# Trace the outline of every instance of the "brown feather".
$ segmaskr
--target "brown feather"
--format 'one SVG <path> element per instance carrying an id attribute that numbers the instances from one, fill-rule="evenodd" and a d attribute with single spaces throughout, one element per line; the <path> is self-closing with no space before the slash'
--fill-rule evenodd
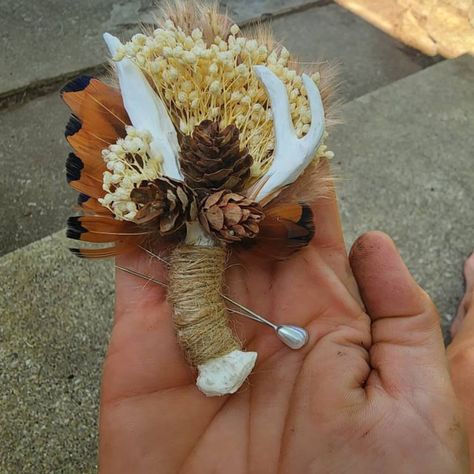
<path id="1" fill-rule="evenodd" d="M 66 163 L 66 177 L 68 182 L 72 188 L 82 193 L 95 198 L 103 197 L 105 193 L 102 186 L 102 178 L 100 174 L 89 167 L 85 166 L 82 160 L 74 153 L 70 153 L 67 158 Z"/>
<path id="2" fill-rule="evenodd" d="M 73 189 L 80 193 L 86 194 L 94 198 L 100 198 L 104 197 L 105 193 L 101 187 L 98 183 L 87 175 L 82 175 L 81 180 L 70 181 L 69 184 Z"/>
<path id="3" fill-rule="evenodd" d="M 122 136 L 126 125 L 131 124 L 124 107 L 121 95 L 119 90 L 91 77 L 84 89 L 80 90 L 76 88 L 72 92 L 68 92 L 68 85 L 64 88 L 61 94 L 64 101 L 81 121 L 85 129 L 94 133 L 104 139 L 112 142 L 116 140 L 117 136 Z"/>
<path id="4" fill-rule="evenodd" d="M 67 178 L 70 185 L 81 193 L 77 202 L 86 215 L 70 217 L 68 221 L 67 236 L 72 239 L 95 243 L 115 243 L 111 247 L 71 249 L 73 253 L 82 258 L 103 258 L 112 256 L 131 250 L 142 242 L 151 231 L 144 231 L 132 223 L 114 219 L 112 212 L 100 204 L 97 199 L 104 196 L 103 183 L 103 176 L 106 166 L 101 154 L 102 150 L 116 142 L 118 138 L 125 136 L 125 128 L 130 122 L 125 110 L 119 90 L 87 76 L 82 76 L 68 83 L 61 92 L 62 98 L 71 109 L 73 114 L 66 128 L 66 138 L 76 153 L 70 153 L 66 162 Z"/>
<path id="5" fill-rule="evenodd" d="M 106 165 L 102 157 L 101 152 L 111 144 L 115 143 L 118 137 L 117 135 L 113 141 L 106 141 L 82 128 L 72 135 L 67 136 L 67 140 L 73 149 L 76 155 L 80 158 L 91 174 L 97 175 L 102 182 L 102 174 L 106 169 Z"/>
<path id="6" fill-rule="evenodd" d="M 75 255 L 80 258 L 96 259 L 112 257 L 132 250 L 137 247 L 135 244 L 128 243 L 126 244 L 116 244 L 110 247 L 96 248 L 70 248 L 69 250 Z"/>
<path id="7" fill-rule="evenodd" d="M 78 197 L 78 201 L 77 202 L 81 210 L 87 215 L 104 215 L 113 216 L 112 212 L 107 208 L 103 206 L 99 203 L 97 199 L 82 193 L 80 193 Z"/>
<path id="8" fill-rule="evenodd" d="M 93 242 L 109 242 L 122 241 L 128 239 L 140 239 L 144 236 L 150 234 L 150 230 L 145 231 L 136 225 L 130 222 L 117 220 L 111 216 L 97 215 L 86 215 L 84 216 L 73 216 L 68 219 L 67 237 L 78 240 Z"/>
<path id="9" fill-rule="evenodd" d="M 68 180 L 73 188 L 92 197 L 101 197 L 105 194 L 102 189 L 103 174 L 106 170 L 106 166 L 101 154 L 102 150 L 116 142 L 118 138 L 125 136 L 125 127 L 129 120 L 124 108 L 120 92 L 116 89 L 96 79 L 84 75 L 68 83 L 61 92 L 62 98 L 71 109 L 73 114 L 66 128 L 66 137 L 75 152 L 74 157 L 69 156 L 67 165 L 68 169 Z M 74 173 L 69 172 L 72 166 Z"/>
<path id="10" fill-rule="evenodd" d="M 238 251 L 246 250 L 266 258 L 283 259 L 288 257 L 297 250 L 304 247 L 309 244 L 315 233 L 312 210 L 309 205 L 301 203 L 296 204 L 271 204 L 264 208 L 265 216 L 260 225 L 260 232 L 254 240 L 248 241 L 237 247 Z"/>

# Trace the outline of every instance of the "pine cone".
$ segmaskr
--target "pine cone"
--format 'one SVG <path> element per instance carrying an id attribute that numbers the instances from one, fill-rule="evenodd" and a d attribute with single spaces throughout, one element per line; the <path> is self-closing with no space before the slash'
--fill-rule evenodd
<path id="1" fill-rule="evenodd" d="M 250 168 L 254 160 L 246 149 L 240 151 L 239 130 L 233 123 L 221 131 L 218 122 L 206 120 L 194 128 L 192 136 L 184 136 L 181 141 L 181 147 L 180 166 L 188 186 L 199 191 L 227 189 L 234 191 L 241 190 L 245 182 L 250 175 Z"/>
<path id="2" fill-rule="evenodd" d="M 131 195 L 132 201 L 137 204 L 138 211 L 134 220 L 137 224 L 157 224 L 160 235 L 169 235 L 180 229 L 186 222 L 197 218 L 197 207 L 195 193 L 182 182 L 165 177 L 161 177 L 151 181 L 142 181 L 138 187 L 132 190 Z"/>
<path id="3" fill-rule="evenodd" d="M 227 190 L 221 190 L 210 195 L 202 201 L 199 219 L 204 228 L 210 233 L 214 234 L 218 238 L 227 242 L 233 242 L 240 241 L 245 238 L 253 238 L 258 234 L 260 221 L 264 218 L 264 213 L 260 205 L 241 195 Z"/>

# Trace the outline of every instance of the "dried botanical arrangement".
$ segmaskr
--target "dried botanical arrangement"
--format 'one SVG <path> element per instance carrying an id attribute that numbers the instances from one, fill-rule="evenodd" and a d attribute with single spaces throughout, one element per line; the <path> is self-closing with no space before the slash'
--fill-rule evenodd
<path id="1" fill-rule="evenodd" d="M 66 137 L 74 151 L 67 159 L 67 180 L 80 193 L 78 202 L 83 214 L 69 218 L 67 236 L 77 240 L 110 245 L 104 247 L 71 249 L 77 256 L 85 258 L 109 257 L 141 247 L 155 256 L 155 247 L 167 244 L 169 271 L 167 285 L 178 340 L 190 365 L 198 370 L 197 387 L 208 396 L 235 393 L 255 366 L 257 353 L 244 351 L 229 324 L 226 303 L 236 304 L 242 314 L 272 327 L 283 342 L 296 350 L 307 342 L 306 330 L 290 325 L 276 326 L 223 294 L 223 282 L 227 257 L 233 249 L 264 258 L 286 258 L 309 243 L 315 232 L 310 203 L 326 194 L 331 182 L 325 162 L 333 156 L 324 144 L 329 121 L 330 71 L 322 65 L 303 75 L 297 61 L 261 27 L 247 36 L 214 6 L 193 2 L 178 2 L 162 12 L 155 30 L 135 35 L 125 45 L 108 33 L 103 36 L 111 54 L 118 87 L 87 76 L 81 76 L 63 88 L 62 97 L 73 113 L 66 129 Z"/>

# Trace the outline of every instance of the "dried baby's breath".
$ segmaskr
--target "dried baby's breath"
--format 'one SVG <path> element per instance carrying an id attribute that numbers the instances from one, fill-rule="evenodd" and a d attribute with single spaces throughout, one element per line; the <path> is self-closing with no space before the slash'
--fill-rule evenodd
<path id="1" fill-rule="evenodd" d="M 106 194 L 99 202 L 113 212 L 118 220 L 124 220 L 133 221 L 137 212 L 137 207 L 130 197 L 130 192 L 144 180 L 153 180 L 161 175 L 161 159 L 150 155 L 150 145 L 152 138 L 149 132 L 137 130 L 129 125 L 126 129 L 126 136 L 102 151 L 102 156 L 107 165 L 108 171 L 104 172 L 103 179 L 103 188 Z"/>
<path id="2" fill-rule="evenodd" d="M 187 35 L 169 19 L 150 35 L 137 34 L 120 49 L 114 60 L 119 61 L 125 57 L 129 58 L 143 70 L 169 111 L 176 128 L 184 134 L 191 134 L 195 126 L 207 119 L 217 120 L 222 128 L 234 123 L 241 131 L 241 148 L 247 148 L 254 160 L 252 167 L 250 181 L 261 176 L 269 169 L 274 148 L 273 122 L 271 110 L 267 95 L 252 69 L 254 65 L 265 65 L 281 79 L 286 87 L 290 102 L 290 109 L 297 136 L 302 137 L 310 129 L 311 115 L 305 89 L 300 75 L 290 67 L 290 55 L 287 49 L 279 46 L 272 49 L 254 39 L 243 37 L 237 25 L 233 25 L 227 38 L 216 36 L 211 43 L 205 43 L 201 29 L 195 29 Z M 312 75 L 314 82 L 319 84 L 319 72 Z M 318 154 L 322 155 L 324 151 L 320 149 Z"/>

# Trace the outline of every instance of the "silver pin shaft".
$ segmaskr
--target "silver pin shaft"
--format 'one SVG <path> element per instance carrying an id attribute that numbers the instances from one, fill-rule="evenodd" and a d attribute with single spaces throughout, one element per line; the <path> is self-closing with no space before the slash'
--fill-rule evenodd
<path id="1" fill-rule="evenodd" d="M 241 310 L 240 311 L 230 308 L 226 308 L 232 313 L 237 314 L 257 322 L 261 324 L 266 325 L 274 330 L 278 338 L 286 345 L 292 349 L 299 349 L 305 346 L 309 339 L 309 335 L 305 328 L 293 325 L 277 325 L 225 295 L 221 293 L 222 298 L 226 301 L 232 304 Z M 159 285 L 164 288 L 168 288 L 167 284 L 154 278 L 124 267 L 117 265 L 115 267 L 120 270 L 148 281 Z M 157 257 L 152 252 L 148 251 L 146 252 L 155 257 Z"/>

